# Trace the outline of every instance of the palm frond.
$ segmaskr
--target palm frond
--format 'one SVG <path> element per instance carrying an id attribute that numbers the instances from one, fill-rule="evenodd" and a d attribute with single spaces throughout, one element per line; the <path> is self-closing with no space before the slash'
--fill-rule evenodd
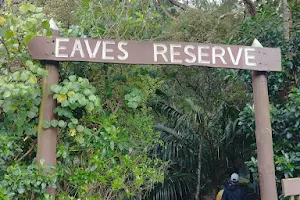
<path id="1" fill-rule="evenodd" d="M 146 199 L 149 200 L 186 200 L 191 199 L 195 189 L 195 175 L 188 173 L 175 173 L 168 175 L 165 180 L 164 183 L 156 185 L 156 186 L 153 191 L 151 191 Z"/>
<path id="2" fill-rule="evenodd" d="M 180 168 L 190 168 L 190 167 L 195 165 L 197 159 L 196 156 L 195 149 L 193 149 L 197 146 L 194 141 L 198 141 L 197 135 L 191 132 L 185 133 L 187 132 L 181 132 L 163 125 L 159 124 L 154 126 L 154 128 L 162 132 L 161 137 L 161 138 L 164 142 L 164 146 L 159 148 L 160 147 L 156 148 L 156 154 L 162 158 L 163 160 L 168 161 L 170 160 L 180 166 Z"/>

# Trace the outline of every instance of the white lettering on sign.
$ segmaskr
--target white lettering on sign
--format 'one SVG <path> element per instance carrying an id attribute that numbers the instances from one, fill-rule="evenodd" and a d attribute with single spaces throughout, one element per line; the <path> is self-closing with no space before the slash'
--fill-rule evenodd
<path id="1" fill-rule="evenodd" d="M 249 59 L 254 59 L 255 61 L 255 56 L 253 55 L 249 55 L 249 51 L 253 51 L 252 52 L 256 50 L 253 48 L 249 48 L 251 47 L 247 48 L 244 49 L 245 53 L 245 64 L 248 66 L 256 66 L 256 63 L 254 62 L 250 62 Z"/>
<path id="2" fill-rule="evenodd" d="M 85 54 L 88 54 L 89 59 L 97 59 L 97 55 L 101 47 L 101 55 L 100 55 L 103 60 L 114 60 L 115 58 L 113 55 L 116 53 L 113 51 L 119 50 L 120 54 L 115 55 L 118 59 L 122 61 L 128 59 L 129 55 L 129 52 L 124 48 L 129 44 L 125 41 L 121 41 L 116 44 L 116 42 L 114 41 L 103 41 L 99 40 L 91 42 L 89 39 L 85 39 L 81 40 L 80 39 L 76 39 L 71 43 L 69 38 L 56 38 L 55 51 L 55 57 L 60 58 L 76 57 L 76 54 L 79 53 L 81 58 L 85 58 Z M 61 49 L 66 51 L 66 53 L 61 53 Z M 94 48 L 91 47 L 91 43 L 95 44 Z M 62 46 L 62 42 L 69 42 L 63 45 Z M 66 49 L 71 46 L 72 46 L 72 49 Z M 82 43 L 86 44 L 84 45 L 86 46 L 82 46 Z M 68 50 L 68 55 L 67 53 Z"/>
<path id="3" fill-rule="evenodd" d="M 170 44 L 170 57 L 171 57 L 170 59 L 172 63 L 182 63 L 182 60 L 180 59 L 175 59 L 175 56 L 180 56 L 180 52 L 176 52 L 175 49 L 176 48 L 181 48 L 181 45 L 177 44 Z"/>
<path id="4" fill-rule="evenodd" d="M 190 64 L 195 63 L 197 58 L 196 58 L 195 54 L 194 54 L 188 50 L 191 49 L 195 49 L 195 46 L 191 45 L 186 45 L 184 49 L 184 53 L 191 57 L 191 59 L 186 58 L 185 61 L 186 62 Z"/>
<path id="5" fill-rule="evenodd" d="M 74 57 L 75 56 L 75 52 L 78 51 L 79 51 L 81 58 L 84 58 L 85 57 L 84 52 L 82 48 L 82 47 L 81 43 L 79 39 L 76 39 L 74 44 L 73 49 L 71 53 L 70 57 Z"/>
<path id="6" fill-rule="evenodd" d="M 249 47 L 240 47 L 233 50 L 232 51 L 232 47 L 228 47 L 203 45 L 199 45 L 197 46 L 193 45 L 169 44 L 170 45 L 159 43 L 159 44 L 155 43 L 153 46 L 154 58 L 154 62 L 158 62 L 160 56 L 164 62 L 174 64 L 181 64 L 184 62 L 188 64 L 195 64 L 195 65 L 199 64 L 216 65 L 219 63 L 219 65 L 227 65 L 225 66 L 231 65 L 238 66 L 236 65 L 256 66 L 255 59 L 255 55 L 251 54 L 256 49 Z M 243 58 L 244 63 L 240 63 L 242 58 Z"/>
<path id="7" fill-rule="evenodd" d="M 238 65 L 242 54 L 243 49 L 241 48 L 238 49 L 238 52 L 236 58 L 234 58 L 232 51 L 230 47 L 227 47 L 228 52 L 233 65 Z"/>
<path id="8" fill-rule="evenodd" d="M 123 48 L 123 46 L 127 46 L 129 44 L 127 42 L 123 41 L 122 41 L 118 43 L 118 49 L 125 55 L 121 56 L 119 55 L 117 56 L 119 60 L 126 60 L 129 56 L 128 51 Z"/>
<path id="9" fill-rule="evenodd" d="M 215 64 L 216 64 L 216 58 L 218 58 L 222 61 L 225 66 L 227 63 L 224 59 L 225 51 L 223 47 L 214 46 L 216 47 L 212 47 L 212 63 Z M 221 50 L 221 53 L 216 53 L 216 50 Z"/>
<path id="10" fill-rule="evenodd" d="M 55 57 L 66 57 L 67 59 L 68 55 L 69 54 L 60 54 L 60 52 L 58 51 L 62 50 L 66 50 L 66 46 L 60 46 L 60 42 L 69 42 L 69 38 L 56 38 L 55 49 Z"/>
<path id="11" fill-rule="evenodd" d="M 107 56 L 107 53 L 113 53 L 113 49 L 109 49 L 107 46 L 108 45 L 113 45 L 116 43 L 113 41 L 103 41 L 102 44 L 103 45 L 102 50 L 102 59 L 105 60 L 114 60 L 114 57 L 112 56 Z"/>
<path id="12" fill-rule="evenodd" d="M 202 57 L 207 57 L 210 55 L 207 53 L 203 53 L 202 50 L 205 49 L 210 49 L 210 47 L 208 46 L 198 46 L 198 62 L 201 64 L 210 64 L 210 61 L 206 60 L 203 60 Z"/>
<path id="13" fill-rule="evenodd" d="M 165 55 L 167 51 L 167 46 L 164 44 L 153 44 L 154 48 L 154 61 L 157 62 L 158 62 L 158 55 L 160 54 L 163 58 L 165 62 L 168 62 L 167 56 Z M 158 51 L 158 47 L 162 47 L 163 49 L 159 51 Z"/>
<path id="14" fill-rule="evenodd" d="M 82 39 L 56 38 L 55 51 L 55 57 L 60 58 L 73 58 L 77 57 L 81 59 L 88 59 L 92 61 L 120 61 L 122 64 L 122 61 L 130 62 L 140 55 L 143 55 L 143 59 L 149 60 L 145 63 L 171 64 L 202 65 L 224 67 L 229 68 L 239 66 L 238 68 L 257 67 L 255 48 L 251 47 L 242 47 L 219 45 L 193 44 L 181 43 L 183 44 L 175 43 L 158 43 L 146 44 L 145 52 L 136 52 L 133 54 L 133 47 L 131 43 L 127 41 L 99 40 Z M 131 50 L 133 55 L 131 57 L 129 49 Z M 153 49 L 149 50 L 151 45 Z M 154 55 L 148 55 L 149 53 Z"/>
<path id="15" fill-rule="evenodd" d="M 98 53 L 99 48 L 101 44 L 101 42 L 102 41 L 98 40 L 93 51 L 92 53 L 92 51 L 88 40 L 86 40 L 88 39 L 84 40 L 88 53 L 90 58 L 96 58 L 96 54 Z"/>

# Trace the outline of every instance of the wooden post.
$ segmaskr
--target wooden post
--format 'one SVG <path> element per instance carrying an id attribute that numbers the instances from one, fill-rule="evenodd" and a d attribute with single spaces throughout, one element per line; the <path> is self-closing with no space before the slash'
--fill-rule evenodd
<path id="1" fill-rule="evenodd" d="M 252 77 L 253 91 L 254 101 L 255 119 L 255 123 L 256 129 L 255 131 L 257 148 L 259 180 L 260 184 L 261 200 L 277 200 L 278 198 L 276 186 L 275 170 L 274 163 L 273 152 L 272 131 L 270 119 L 269 106 L 269 102 L 267 82 L 267 76 L 266 72 L 253 71 Z M 262 47 L 262 45 L 255 39 L 252 46 L 255 47 Z"/>
<path id="2" fill-rule="evenodd" d="M 50 91 L 50 87 L 54 84 L 58 84 L 59 73 L 58 70 L 58 62 L 54 61 L 46 61 L 45 67 L 48 71 L 48 76 L 43 78 L 42 87 L 42 98 L 40 106 L 39 122 L 38 133 L 38 143 L 37 156 L 36 160 L 38 165 L 40 165 L 40 161 L 44 159 L 44 166 L 46 167 L 45 172 L 48 173 L 54 173 L 54 171 L 46 168 L 50 166 L 55 167 L 56 165 L 56 150 L 57 136 L 58 132 L 56 128 L 43 129 L 43 124 L 42 126 L 44 120 L 49 121 L 55 119 L 54 110 L 56 106 L 56 100 L 53 99 L 53 96 Z M 51 19 L 50 22 L 50 27 L 53 33 L 53 36 L 58 36 L 59 34 L 58 29 L 55 24 Z M 48 193 L 54 195 L 56 190 L 52 188 L 48 188 Z"/>

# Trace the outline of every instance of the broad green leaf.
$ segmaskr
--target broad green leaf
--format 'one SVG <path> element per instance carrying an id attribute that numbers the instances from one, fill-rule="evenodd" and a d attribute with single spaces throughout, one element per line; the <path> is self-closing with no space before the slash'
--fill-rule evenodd
<path id="1" fill-rule="evenodd" d="M 6 21 L 4 17 L 0 17 L 0 25 L 3 25 L 5 22 Z"/>
<path id="2" fill-rule="evenodd" d="M 21 7 L 20 5 L 19 11 L 23 14 L 27 13 L 28 11 L 35 12 L 36 7 L 34 5 L 27 3 L 23 4 Z"/>
<path id="3" fill-rule="evenodd" d="M 5 91 L 3 95 L 4 98 L 7 98 L 11 96 L 11 92 L 9 91 Z"/>
<path id="4" fill-rule="evenodd" d="M 73 82 L 77 81 L 76 80 L 76 76 L 74 75 L 70 76 L 69 75 L 69 80 Z"/>
<path id="5" fill-rule="evenodd" d="M 114 150 L 114 141 L 112 141 L 111 140 L 110 145 L 111 150 Z"/>
<path id="6" fill-rule="evenodd" d="M 39 13 L 43 11 L 43 7 L 36 7 L 36 8 L 35 12 Z"/>
<path id="7" fill-rule="evenodd" d="M 35 34 L 31 32 L 29 34 L 25 35 L 24 39 L 23 40 L 26 45 L 28 45 L 31 40 L 35 37 Z"/>
<path id="8" fill-rule="evenodd" d="M 30 111 L 29 113 L 28 111 L 28 117 L 31 119 L 35 117 L 36 115 L 36 113 Z"/>
<path id="9" fill-rule="evenodd" d="M 65 87 L 63 87 L 60 92 L 62 94 L 66 95 L 68 93 L 68 89 Z"/>
<path id="10" fill-rule="evenodd" d="M 63 120 L 59 120 L 58 125 L 59 127 L 63 128 L 65 126 L 65 122 Z"/>
<path id="11" fill-rule="evenodd" d="M 67 99 L 67 95 L 63 94 L 58 94 L 57 97 L 57 101 L 60 103 Z"/>
<path id="12" fill-rule="evenodd" d="M 76 130 L 74 128 L 70 129 L 70 133 L 69 131 L 70 136 L 72 136 L 72 137 L 76 135 Z"/>
<path id="13" fill-rule="evenodd" d="M 9 110 L 14 111 L 17 109 L 17 106 L 14 105 L 10 105 Z M 28 115 L 28 117 L 29 117 L 29 116 Z M 32 118 L 33 118 L 33 117 L 32 116 Z"/>
<path id="14" fill-rule="evenodd" d="M 8 31 L 7 31 L 4 38 L 7 39 L 12 39 L 10 38 L 14 37 L 14 32 L 10 30 Z"/>
<path id="15" fill-rule="evenodd" d="M 49 21 L 48 20 L 44 20 L 42 23 L 42 27 L 45 29 L 49 29 L 50 27 Z"/>
<path id="16" fill-rule="evenodd" d="M 39 109 L 37 106 L 33 106 L 31 110 L 31 111 L 36 113 L 40 110 Z"/>
<path id="17" fill-rule="evenodd" d="M 83 144 L 85 141 L 84 137 L 81 135 L 80 135 L 76 137 L 76 141 L 80 144 Z"/>
<path id="18" fill-rule="evenodd" d="M 29 76 L 28 77 L 28 73 L 21 73 L 21 76 L 20 77 L 22 81 L 24 81 L 28 80 Z"/>
<path id="19" fill-rule="evenodd" d="M 45 14 L 43 13 L 38 13 L 34 15 L 34 17 L 41 20 L 45 18 Z"/>
<path id="20" fill-rule="evenodd" d="M 69 122 L 68 125 L 69 128 L 75 128 L 76 127 L 75 124 L 74 124 L 71 122 Z"/>
<path id="21" fill-rule="evenodd" d="M 88 101 L 84 98 L 80 98 L 78 101 L 81 106 L 85 106 L 86 105 Z"/>
<path id="22" fill-rule="evenodd" d="M 72 118 L 71 121 L 73 124 L 78 124 L 78 119 L 74 118 Z"/>
<path id="23" fill-rule="evenodd" d="M 78 125 L 77 128 L 78 133 L 79 132 L 83 132 L 84 131 L 84 127 L 82 125 Z"/>
<path id="24" fill-rule="evenodd" d="M 65 100 L 61 102 L 61 106 L 64 107 L 66 107 L 70 105 L 68 100 Z"/>
<path id="25" fill-rule="evenodd" d="M 43 124 L 42 125 L 44 129 L 50 128 L 51 124 L 51 122 L 49 121 L 43 121 Z"/>
<path id="26" fill-rule="evenodd" d="M 58 123 L 58 121 L 56 120 L 52 120 L 51 123 L 52 128 L 53 127 L 57 127 Z"/>
<path id="27" fill-rule="evenodd" d="M 94 104 L 90 102 L 86 105 L 86 110 L 91 111 L 94 109 Z"/>
<path id="28" fill-rule="evenodd" d="M 33 66 L 33 62 L 31 60 L 27 60 L 25 63 L 25 65 L 29 67 Z"/>
<path id="29" fill-rule="evenodd" d="M 90 101 L 94 101 L 94 103 L 97 99 L 98 98 L 94 95 L 90 95 L 89 98 Z"/>
<path id="30" fill-rule="evenodd" d="M 51 29 L 47 29 L 46 36 L 47 37 L 51 37 L 52 35 L 52 30 Z"/>
<path id="31" fill-rule="evenodd" d="M 70 91 L 67 93 L 68 97 L 74 96 L 73 95 L 76 93 L 74 91 Z"/>
<path id="32" fill-rule="evenodd" d="M 62 87 L 59 85 L 53 85 L 50 87 L 51 91 L 53 91 L 55 93 L 60 93 L 60 91 Z"/>
<path id="33" fill-rule="evenodd" d="M 89 96 L 93 93 L 88 89 L 84 89 L 83 93 L 85 94 L 83 95 Z"/>
<path id="34" fill-rule="evenodd" d="M 29 18 L 28 21 L 34 25 L 36 26 L 38 22 L 38 20 L 34 18 Z"/>
<path id="35" fill-rule="evenodd" d="M 23 194 L 25 191 L 26 190 L 22 187 L 20 187 L 19 189 L 18 187 L 18 192 L 19 194 Z"/>
<path id="36" fill-rule="evenodd" d="M 41 186 L 42 186 L 42 190 L 44 190 L 46 187 L 46 183 L 42 183 Z"/>
<path id="37" fill-rule="evenodd" d="M 13 95 L 18 95 L 20 91 L 20 89 L 18 87 L 17 89 L 13 89 L 12 92 Z"/>
<path id="38" fill-rule="evenodd" d="M 15 72 L 14 72 L 12 76 L 14 78 L 12 79 L 16 81 L 20 80 L 20 78 L 21 72 L 19 71 Z"/>
<path id="39" fill-rule="evenodd" d="M 37 83 L 37 79 L 36 76 L 33 75 L 29 77 L 28 81 L 31 83 Z"/>
<path id="40" fill-rule="evenodd" d="M 102 152 L 101 153 L 101 159 L 103 159 L 106 155 L 106 148 L 103 148 Z"/>
<path id="41" fill-rule="evenodd" d="M 48 75 L 48 71 L 41 68 L 37 68 L 37 74 L 38 74 L 42 76 L 47 76 Z"/>

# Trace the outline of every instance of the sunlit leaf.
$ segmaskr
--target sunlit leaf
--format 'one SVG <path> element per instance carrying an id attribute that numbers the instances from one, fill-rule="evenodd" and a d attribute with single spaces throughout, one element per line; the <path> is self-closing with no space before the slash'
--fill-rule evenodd
<path id="1" fill-rule="evenodd" d="M 57 101 L 60 103 L 65 100 L 67 99 L 67 95 L 63 94 L 58 94 Z"/>

